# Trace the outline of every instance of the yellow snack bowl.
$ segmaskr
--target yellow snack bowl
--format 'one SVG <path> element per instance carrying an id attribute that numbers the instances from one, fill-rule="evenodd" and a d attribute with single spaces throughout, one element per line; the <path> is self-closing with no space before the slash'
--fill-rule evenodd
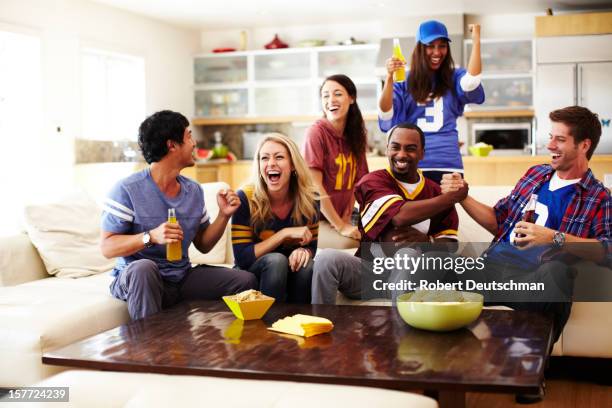
<path id="1" fill-rule="evenodd" d="M 489 145 L 474 145 L 469 147 L 469 150 L 472 155 L 480 157 L 484 157 L 488 156 L 491 151 L 493 150 L 493 146 Z"/>
<path id="2" fill-rule="evenodd" d="M 463 296 L 464 301 L 458 301 L 448 302 L 410 301 L 414 293 L 408 293 L 401 295 L 397 298 L 397 306 L 399 314 L 406 323 L 413 327 L 420 329 L 442 332 L 455 330 L 468 325 L 477 319 L 482 311 L 483 303 L 483 296 L 477 293 L 465 292 L 458 292 Z"/>
<path id="3" fill-rule="evenodd" d="M 238 319 L 247 320 L 253 320 L 262 318 L 274 302 L 274 298 L 265 295 L 262 299 L 248 301 L 238 302 L 231 296 L 224 296 L 223 300 Z"/>

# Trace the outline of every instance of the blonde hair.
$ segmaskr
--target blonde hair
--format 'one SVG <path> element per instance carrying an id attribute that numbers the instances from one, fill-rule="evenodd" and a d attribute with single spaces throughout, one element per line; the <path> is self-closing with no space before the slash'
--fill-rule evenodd
<path id="1" fill-rule="evenodd" d="M 261 174 L 259 166 L 261 149 L 266 142 L 275 142 L 284 146 L 288 152 L 294 169 L 290 177 L 289 194 L 294 203 L 291 218 L 295 226 L 304 224 L 304 219 L 308 223 L 316 222 L 317 212 L 315 202 L 318 198 L 318 192 L 313 182 L 311 174 L 295 142 L 284 135 L 279 133 L 267 133 L 258 143 L 253 162 L 253 177 L 251 186 L 245 186 L 245 192 L 252 188 L 252 194 L 247 194 L 251 211 L 251 219 L 254 231 L 262 228 L 266 221 L 273 218 L 268 194 L 267 185 Z"/>

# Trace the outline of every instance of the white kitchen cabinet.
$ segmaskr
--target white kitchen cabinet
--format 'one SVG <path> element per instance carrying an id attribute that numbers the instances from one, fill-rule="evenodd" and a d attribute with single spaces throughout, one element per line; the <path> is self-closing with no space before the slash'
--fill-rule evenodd
<path id="1" fill-rule="evenodd" d="M 194 94 L 195 96 L 195 112 L 197 117 L 218 116 L 233 116 L 246 115 L 248 111 L 248 92 L 246 88 L 229 88 L 227 89 L 212 89 L 196 90 Z"/>
<path id="2" fill-rule="evenodd" d="M 254 81 L 297 80 L 308 80 L 311 76 L 311 54 L 300 50 L 292 52 L 285 52 L 276 50 L 274 54 L 257 54 L 253 56 L 254 60 Z"/>
<path id="3" fill-rule="evenodd" d="M 362 80 L 371 81 L 375 79 L 375 67 L 378 51 L 378 47 L 366 47 L 354 49 L 343 47 L 334 47 L 324 51 L 318 52 L 318 77 L 322 79 L 335 74 L 345 74 L 355 81 Z"/>
<path id="4" fill-rule="evenodd" d="M 535 100 L 536 116 L 536 146 L 538 154 L 547 154 L 546 146 L 549 138 L 550 125 L 549 113 L 553 110 L 572 105 L 583 106 L 598 114 L 602 125 L 602 135 L 595 154 L 612 154 L 612 131 L 611 127 L 612 109 L 612 35 L 591 35 L 593 36 L 555 37 L 538 38 L 536 42 L 538 63 L 537 67 Z M 568 56 L 573 60 L 568 63 Z M 594 52 L 598 49 L 599 53 Z"/>
<path id="5" fill-rule="evenodd" d="M 224 54 L 215 54 L 213 57 L 203 58 L 196 57 L 194 60 L 194 80 L 195 84 L 217 83 L 221 82 L 226 83 L 239 83 L 247 81 L 247 59 L 246 55 L 233 56 L 227 56 Z"/>
<path id="6" fill-rule="evenodd" d="M 277 116 L 303 114 L 311 113 L 313 109 L 314 99 L 311 85 L 306 84 L 304 85 L 292 85 L 276 86 L 256 87 L 254 90 L 254 107 L 256 116 Z"/>
<path id="7" fill-rule="evenodd" d="M 231 118 L 309 115 L 318 115 L 321 111 L 319 99 L 319 88 L 324 78 L 333 74 L 346 74 L 355 82 L 358 92 L 358 102 L 363 113 L 377 113 L 377 103 L 381 85 L 374 73 L 378 48 L 376 44 L 365 45 L 340 46 L 235 52 L 228 54 L 209 54 L 199 55 L 194 58 L 194 86 L 195 108 L 194 117 L 199 118 Z"/>
<path id="8" fill-rule="evenodd" d="M 546 64 L 537 66 L 536 73 L 536 77 L 535 106 L 537 107 L 536 114 L 536 152 L 539 154 L 547 154 L 546 146 L 548 142 L 550 129 L 550 122 L 548 115 L 550 111 L 566 106 L 576 104 L 576 97 L 575 76 L 576 64 Z"/>
<path id="9" fill-rule="evenodd" d="M 485 93 L 485 102 L 481 105 L 470 105 L 471 110 L 497 110 L 530 109 L 533 105 L 533 76 L 534 70 L 533 41 L 529 39 L 510 40 L 502 39 L 481 39 L 482 78 L 482 82 Z M 465 49 L 464 56 L 464 66 L 467 67 L 472 48 L 472 40 L 464 40 Z"/>
<path id="10" fill-rule="evenodd" d="M 545 154 L 550 130 L 550 121 L 548 116 L 551 111 L 568 106 L 575 105 L 583 106 L 598 114 L 602 124 L 602 135 L 596 153 L 612 153 L 612 134 L 610 121 L 612 117 L 612 62 L 585 63 L 539 64 L 537 70 L 536 107 L 536 146 L 538 154 Z"/>

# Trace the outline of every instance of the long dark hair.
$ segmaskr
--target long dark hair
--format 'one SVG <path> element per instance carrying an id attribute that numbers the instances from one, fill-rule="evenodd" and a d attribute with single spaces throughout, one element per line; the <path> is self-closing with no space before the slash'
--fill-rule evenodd
<path id="1" fill-rule="evenodd" d="M 413 98 L 417 102 L 423 103 L 428 100 L 431 93 L 431 98 L 434 99 L 443 95 L 450 89 L 454 94 L 455 90 L 453 83 L 454 63 L 451 55 L 451 51 L 447 41 L 448 50 L 447 54 L 439 68 L 433 72 L 433 76 L 426 57 L 426 45 L 418 42 L 412 54 L 409 77 L 409 90 Z"/>
<path id="2" fill-rule="evenodd" d="M 354 102 L 349 107 L 344 132 L 345 139 L 356 160 L 365 153 L 367 141 L 367 133 L 362 114 L 357 103 L 357 92 L 356 87 L 352 80 L 347 76 L 342 74 L 336 74 L 328 77 L 324 80 L 319 90 L 320 94 L 324 84 L 328 81 L 333 81 L 338 83 L 345 88 L 349 96 L 353 98 Z"/>

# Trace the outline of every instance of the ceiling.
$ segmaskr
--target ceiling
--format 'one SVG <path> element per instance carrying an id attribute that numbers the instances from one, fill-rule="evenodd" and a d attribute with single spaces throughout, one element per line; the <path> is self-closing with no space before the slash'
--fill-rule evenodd
<path id="1" fill-rule="evenodd" d="M 582 10 L 612 10 L 612 0 L 337 0 L 333 1 L 321 0 L 296 1 L 288 0 L 99 0 L 93 1 L 184 27 L 201 30 L 214 30 L 278 26 L 353 22 L 369 20 L 382 20 L 389 18 L 451 14 L 494 14 L 543 13 L 548 8 L 552 8 L 555 13 Z"/>

